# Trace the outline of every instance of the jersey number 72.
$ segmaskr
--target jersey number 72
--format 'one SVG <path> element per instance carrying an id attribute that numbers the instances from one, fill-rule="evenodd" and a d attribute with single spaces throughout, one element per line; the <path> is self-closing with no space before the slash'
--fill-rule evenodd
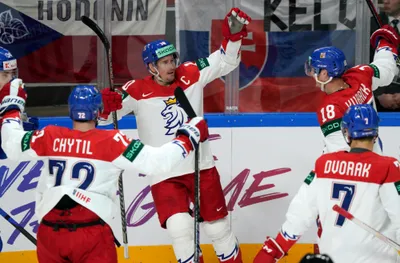
<path id="1" fill-rule="evenodd" d="M 341 200 L 341 205 L 340 205 L 344 210 L 348 211 L 354 196 L 356 189 L 356 185 L 351 184 L 333 183 L 332 192 L 332 196 L 331 194 L 332 199 Z M 345 221 L 345 217 L 338 215 L 335 225 L 338 226 L 343 226 L 343 225 Z"/>
<path id="2" fill-rule="evenodd" d="M 79 162 L 74 164 L 72 168 L 72 172 L 70 178 L 76 180 L 81 180 L 82 182 L 77 188 L 83 189 L 83 190 L 87 189 L 92 182 L 94 178 L 95 170 L 92 164 L 91 164 L 87 162 Z M 49 171 L 50 175 L 55 175 L 55 186 L 57 186 L 61 185 L 62 178 L 64 174 L 64 172 L 66 168 L 66 161 L 64 160 L 58 160 L 50 159 L 49 162 Z M 85 170 L 86 176 L 83 180 L 80 178 L 80 174 L 81 170 Z"/>

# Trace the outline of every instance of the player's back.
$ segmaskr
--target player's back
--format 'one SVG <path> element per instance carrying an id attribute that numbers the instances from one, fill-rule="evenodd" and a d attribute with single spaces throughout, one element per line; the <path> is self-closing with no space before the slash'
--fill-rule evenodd
<path id="1" fill-rule="evenodd" d="M 395 239 L 395 230 L 381 201 L 380 194 L 381 185 L 387 180 L 389 168 L 397 160 L 389 157 L 384 157 L 369 151 L 361 151 L 359 152 L 340 152 L 323 155 L 317 161 L 315 171 L 316 177 L 315 188 L 317 192 L 317 206 L 322 228 L 319 245 L 322 252 L 332 256 L 335 263 L 360 262 L 396 262 L 397 255 L 393 249 L 353 223 L 333 211 L 332 207 L 337 204 L 374 228 L 391 238 Z"/>
<path id="2" fill-rule="evenodd" d="M 38 213 L 39 219 L 53 208 L 64 195 L 68 195 L 71 199 L 95 212 L 106 221 L 110 220 L 113 203 L 116 199 L 117 187 L 117 181 L 121 170 L 111 163 L 118 157 L 129 143 L 126 137 L 115 130 L 102 130 L 94 129 L 84 132 L 56 126 L 49 126 L 37 133 L 32 140 L 32 147 L 38 155 L 45 157 L 44 161 L 49 172 L 46 176 L 41 176 L 38 188 L 38 192 L 42 193 L 42 197 L 38 204 Z M 38 141 L 37 145 L 34 141 Z"/>

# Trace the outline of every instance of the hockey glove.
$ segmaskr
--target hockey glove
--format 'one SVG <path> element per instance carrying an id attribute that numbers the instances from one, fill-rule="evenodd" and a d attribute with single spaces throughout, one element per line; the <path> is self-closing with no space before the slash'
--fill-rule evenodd
<path id="1" fill-rule="evenodd" d="M 104 107 L 102 113 L 101 111 L 101 116 L 107 118 L 107 117 L 110 113 L 121 109 L 122 107 L 122 96 L 119 92 L 115 91 L 111 91 L 111 89 L 109 88 L 105 88 L 101 90 L 103 106 Z"/>
<path id="2" fill-rule="evenodd" d="M 275 239 L 271 238 L 272 237 L 267 237 L 261 250 L 259 251 L 254 260 L 253 263 L 274 263 L 278 261 L 280 259 L 284 257 L 289 250 L 295 243 L 298 240 L 289 240 L 283 237 L 283 236 L 280 232 Z"/>
<path id="3" fill-rule="evenodd" d="M 242 39 L 242 38 L 247 36 L 247 25 L 251 22 L 251 18 L 245 13 L 238 8 L 232 8 L 225 18 L 222 27 L 222 33 L 225 39 L 229 40 L 234 42 Z"/>
<path id="4" fill-rule="evenodd" d="M 373 32 L 373 33 L 370 38 L 370 42 L 371 46 L 375 49 L 378 45 L 378 44 L 381 39 L 385 39 L 389 44 L 393 45 L 393 48 L 397 49 L 397 48 L 400 44 L 400 36 L 398 35 L 393 27 L 389 25 L 385 25 Z"/>
<path id="5" fill-rule="evenodd" d="M 20 79 L 15 79 L 10 82 L 4 85 L 2 89 L 0 91 L 0 98 L 1 102 L 0 107 L 0 115 L 2 116 L 3 115 L 7 112 L 13 110 L 17 110 L 21 112 L 24 112 L 25 103 L 27 96 L 27 95 L 24 89 L 24 85 L 22 80 Z"/>
<path id="6" fill-rule="evenodd" d="M 182 136 L 187 137 L 189 140 L 191 144 L 193 150 L 197 149 L 199 145 L 200 142 L 204 142 L 208 138 L 209 134 L 208 127 L 206 121 L 201 117 L 196 117 L 192 119 L 187 123 L 183 124 L 177 131 L 176 135 L 178 139 Z"/>

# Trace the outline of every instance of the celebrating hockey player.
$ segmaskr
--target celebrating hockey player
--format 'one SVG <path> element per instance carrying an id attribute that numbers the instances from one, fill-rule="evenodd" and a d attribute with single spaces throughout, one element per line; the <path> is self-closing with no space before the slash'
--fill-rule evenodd
<path id="1" fill-rule="evenodd" d="M 117 113 L 119 118 L 133 111 L 136 116 L 139 137 L 144 143 L 154 146 L 158 146 L 169 140 L 182 123 L 187 119 L 187 115 L 181 107 L 174 96 L 174 89 L 179 86 L 183 88 L 197 115 L 203 115 L 203 89 L 205 85 L 218 78 L 227 74 L 236 68 L 240 62 L 240 51 L 242 38 L 248 35 L 246 26 L 251 20 L 246 13 L 234 7 L 226 16 L 222 29 L 224 39 L 220 48 L 208 57 L 199 59 L 193 62 L 187 62 L 178 66 L 178 54 L 174 46 L 165 40 L 151 42 L 144 47 L 143 54 L 144 63 L 151 75 L 143 79 L 130 81 L 123 86 L 123 101 L 121 106 L 120 99 L 109 89 L 103 89 L 102 94 L 106 113 L 119 109 Z M 194 154 L 192 154 L 171 172 L 152 174 L 152 185 L 151 190 L 161 227 L 166 228 L 171 238 L 175 254 L 178 262 L 193 262 L 194 248 L 194 228 L 193 219 L 189 213 L 189 199 L 194 199 Z M 231 263 L 237 263 L 242 262 L 238 241 L 231 230 L 227 217 L 228 213 L 218 172 L 215 166 L 209 143 L 205 141 L 200 148 L 200 214 L 203 220 L 203 228 L 206 234 L 211 240 L 220 262 Z M 110 124 L 112 119 L 109 115 L 107 120 L 98 124 Z"/>
<path id="2" fill-rule="evenodd" d="M 12 80 L 18 77 L 18 72 L 17 61 L 11 53 L 7 49 L 0 47 L 0 91 L 4 86 L 9 85 Z M 37 129 L 39 124 L 38 118 L 34 117 L 28 117 L 25 113 L 23 116 L 23 126 L 25 131 L 29 131 Z M 7 157 L 3 150 L 0 147 L 0 159 L 6 159 Z M 0 141 L 1 143 L 1 136 Z"/>
<path id="3" fill-rule="evenodd" d="M 323 132 L 325 146 L 324 153 L 328 153 L 343 150 L 348 150 L 348 146 L 342 136 L 340 130 L 340 123 L 344 113 L 351 105 L 367 103 L 373 103 L 373 91 L 380 86 L 385 86 L 390 84 L 398 72 L 396 64 L 397 54 L 397 48 L 400 44 L 399 37 L 395 31 L 391 26 L 386 25 L 375 31 L 370 38 L 372 47 L 376 49 L 374 59 L 372 63 L 367 65 L 359 65 L 346 70 L 347 63 L 343 52 L 339 49 L 335 47 L 325 47 L 316 49 L 305 63 L 306 74 L 315 79 L 317 85 L 326 95 L 317 113 L 319 123 Z M 382 153 L 382 146 L 380 140 L 378 139 L 374 149 L 375 152 Z"/>
<path id="4" fill-rule="evenodd" d="M 346 142 L 350 145 L 350 151 L 342 151 L 325 154 L 318 158 L 315 164 L 315 169 L 307 176 L 299 190 L 291 202 L 286 215 L 286 220 L 275 238 L 267 237 L 264 245 L 255 258 L 253 263 L 271 263 L 285 256 L 290 249 L 310 226 L 315 222 L 315 218 L 319 215 L 322 227 L 320 238 L 318 242 L 320 251 L 330 256 L 335 263 L 384 263 L 397 262 L 398 258 L 397 251 L 368 232 L 333 211 L 332 207 L 337 204 L 365 222 L 365 223 L 394 240 L 400 241 L 400 191 L 398 186 L 400 182 L 400 164 L 395 158 L 382 156 L 372 152 L 374 144 L 378 137 L 378 115 L 370 104 L 351 105 L 342 118 L 341 130 Z"/>
<path id="5" fill-rule="evenodd" d="M 40 223 L 37 235 L 37 255 L 40 263 L 68 262 L 75 263 L 90 262 L 117 263 L 117 256 L 112 231 L 109 225 L 114 214 L 113 208 L 117 198 L 117 181 L 121 171 L 134 169 L 147 174 L 161 174 L 172 170 L 202 142 L 208 137 L 208 129 L 205 121 L 200 117 L 193 118 L 190 122 L 178 128 L 171 141 L 157 147 L 148 146 L 137 140 L 131 140 L 118 130 L 100 130 L 95 128 L 99 112 L 103 109 L 101 95 L 94 86 L 77 86 L 68 97 L 70 117 L 73 121 L 73 129 L 56 126 L 48 126 L 41 130 L 24 132 L 21 127 L 20 113 L 23 112 L 26 96 L 21 79 L 14 79 L 10 85 L 1 91 L 0 114 L 3 118 L 1 133 L 3 138 L 2 147 L 11 160 L 40 158 L 45 161 L 48 172 L 41 175 L 37 189 L 36 212 Z"/>

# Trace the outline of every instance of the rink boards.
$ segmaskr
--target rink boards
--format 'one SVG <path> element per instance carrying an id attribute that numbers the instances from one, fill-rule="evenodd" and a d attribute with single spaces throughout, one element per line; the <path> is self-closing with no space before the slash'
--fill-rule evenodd
<path id="1" fill-rule="evenodd" d="M 318 126 L 315 114 L 301 113 L 292 114 L 280 113 L 276 114 L 216 115 L 207 115 L 211 137 L 211 145 L 221 177 L 233 229 L 242 245 L 244 262 L 251 262 L 254 256 L 267 235 L 275 236 L 284 220 L 289 203 L 305 178 L 313 167 L 314 161 L 321 153 L 323 145 L 321 132 Z M 159 227 L 150 192 L 148 178 L 141 176 L 135 171 L 129 171 L 124 174 L 125 201 L 127 210 L 128 234 L 131 256 L 132 260 L 123 260 L 123 250 L 119 250 L 120 262 L 175 262 L 173 253 L 166 231 Z M 8 213 L 29 232 L 35 236 L 37 229 L 37 220 L 34 214 L 34 190 L 43 165 L 41 161 L 21 161 L 19 162 L 0 161 L 0 207 Z M 4 218 L 0 218 L 0 262 L 37 262 L 33 245 L 13 228 Z M 381 125 L 380 134 L 383 141 L 385 154 L 398 158 L 400 141 L 400 114 L 381 114 Z M 305 234 L 283 262 L 296 262 L 307 252 L 312 252 L 316 241 L 316 228 L 314 227 Z M 206 262 L 218 262 L 208 239 L 202 233 L 201 241 Z M 130 116 L 119 122 L 120 128 L 128 135 L 136 137 L 134 118 Z M 70 126 L 71 122 L 66 118 L 47 119 L 43 118 L 40 125 L 52 124 Z M 118 239 L 122 240 L 119 214 L 117 209 L 112 227 Z"/>

